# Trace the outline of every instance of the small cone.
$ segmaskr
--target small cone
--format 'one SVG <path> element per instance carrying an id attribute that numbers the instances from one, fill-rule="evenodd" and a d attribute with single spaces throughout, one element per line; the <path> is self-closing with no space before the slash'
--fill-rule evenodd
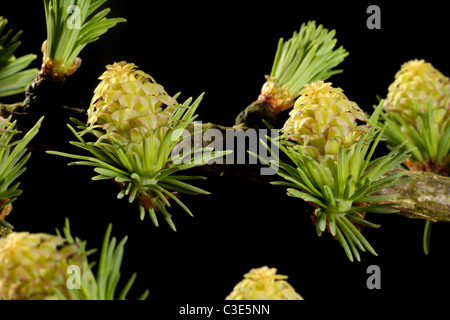
<path id="1" fill-rule="evenodd" d="M 244 275 L 245 279 L 238 283 L 230 294 L 226 298 L 226 300 L 304 300 L 285 279 L 289 277 L 282 275 L 276 275 L 277 269 L 265 267 L 253 269 L 248 273 Z"/>

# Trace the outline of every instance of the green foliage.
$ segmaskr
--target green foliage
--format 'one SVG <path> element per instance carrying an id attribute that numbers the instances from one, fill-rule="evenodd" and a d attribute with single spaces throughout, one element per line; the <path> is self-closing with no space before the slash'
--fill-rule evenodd
<path id="1" fill-rule="evenodd" d="M 11 115 L 8 119 L 0 118 L 0 210 L 2 209 L 17 199 L 17 197 L 23 192 L 19 188 L 20 182 L 14 183 L 26 169 L 25 165 L 32 154 L 27 151 L 26 147 L 33 137 L 38 133 L 43 117 L 20 139 L 14 140 L 14 136 L 20 132 L 15 129 L 16 121 L 10 122 L 12 117 Z M 12 229 L 12 226 L 8 223 L 4 221 L 0 221 L 0 226 Z"/>
<path id="2" fill-rule="evenodd" d="M 333 75 L 342 72 L 342 70 L 332 70 L 344 60 L 348 53 L 342 46 L 335 50 L 337 40 L 334 38 L 335 34 L 335 30 L 329 31 L 321 25 L 316 27 L 315 21 L 311 21 L 303 24 L 298 32 L 294 32 L 293 37 L 286 41 L 282 38 L 279 41 L 278 47 L 270 76 L 275 79 L 275 83 L 280 87 L 286 85 L 288 90 L 292 96 L 296 97 L 302 89 L 305 84 L 322 80 L 324 81 Z"/>
<path id="3" fill-rule="evenodd" d="M 120 269 L 124 252 L 124 247 L 128 237 L 123 238 L 117 245 L 116 237 L 111 238 L 112 225 L 110 224 L 106 230 L 99 260 L 96 276 L 92 270 L 96 263 L 89 263 L 88 259 L 84 259 L 82 266 L 80 266 L 81 274 L 80 288 L 67 289 L 65 292 L 55 291 L 56 297 L 61 300 L 125 300 L 136 278 L 136 273 L 131 277 L 119 293 L 116 293 L 120 278 Z M 66 219 L 66 224 L 63 230 L 64 237 L 69 244 L 78 244 L 80 252 L 85 252 L 87 257 L 97 250 L 86 251 L 86 241 L 82 241 L 78 238 L 71 237 L 69 221 L 70 220 Z M 149 293 L 147 289 L 137 300 L 145 300 Z M 61 233 L 57 230 L 58 236 Z"/>
<path id="4" fill-rule="evenodd" d="M 108 0 L 44 0 L 47 31 L 47 37 L 45 49 L 44 63 L 51 64 L 57 75 L 65 75 L 82 50 L 87 44 L 95 41 L 110 28 L 114 27 L 117 23 L 127 21 L 122 18 L 115 18 L 109 19 L 105 17 L 109 13 L 110 9 L 104 9 L 98 12 L 97 9 Z"/>
<path id="5" fill-rule="evenodd" d="M 380 226 L 366 221 L 364 213 L 393 213 L 398 211 L 387 207 L 395 204 L 383 204 L 382 201 L 395 199 L 396 195 L 370 196 L 374 193 L 384 188 L 403 182 L 402 173 L 386 177 L 382 177 L 385 173 L 403 163 L 409 156 L 408 151 L 402 151 L 403 144 L 399 145 L 387 155 L 371 160 L 373 155 L 385 129 L 377 126 L 381 107 L 381 103 L 368 122 L 369 126 L 368 130 L 362 134 L 354 149 L 341 147 L 336 162 L 321 163 L 307 155 L 300 146 L 288 141 L 280 139 L 271 140 L 273 144 L 283 152 L 291 161 L 293 165 L 284 162 L 279 158 L 269 163 L 285 181 L 276 182 L 272 184 L 287 186 L 287 195 L 299 198 L 315 206 L 316 226 L 317 233 L 320 237 L 326 229 L 340 242 L 350 260 L 353 261 L 353 257 L 360 261 L 359 251 L 369 251 L 376 256 L 376 252 L 354 224 L 375 228 Z M 271 152 L 270 148 L 266 143 L 266 148 Z M 280 168 L 275 168 L 278 162 Z"/>
<path id="6" fill-rule="evenodd" d="M 387 126 L 385 133 L 386 141 L 389 146 L 395 146 L 404 141 L 408 141 L 405 147 L 411 150 L 411 160 L 417 162 L 429 161 L 443 163 L 450 153 L 450 79 L 445 76 L 430 63 L 416 59 L 404 63 L 395 76 L 394 82 L 389 86 L 387 97 L 384 101 L 384 108 L 382 116 Z"/>
<path id="7" fill-rule="evenodd" d="M 6 30 L 5 28 L 8 20 L 0 16 L 0 97 L 8 96 L 24 92 L 27 86 L 32 80 L 39 70 L 35 69 L 26 69 L 35 58 L 36 60 L 36 55 L 32 54 L 25 55 L 16 59 L 14 54 L 15 50 L 20 46 L 21 42 L 19 39 L 23 31 L 18 32 L 12 36 L 12 29 Z"/>
<path id="8" fill-rule="evenodd" d="M 432 106 L 431 101 L 427 103 L 427 108 L 422 108 L 416 100 L 413 105 L 415 109 L 416 118 L 412 121 L 393 113 L 388 114 L 384 113 L 382 114 L 386 127 L 385 136 L 387 145 L 395 146 L 406 141 L 405 148 L 409 149 L 412 156 L 412 160 L 420 162 L 432 159 L 438 162 L 443 162 L 445 157 L 450 156 L 450 119 L 447 112 L 444 107 L 438 108 Z M 441 120 L 444 113 L 447 117 L 443 120 Z M 425 109 L 425 112 L 421 112 L 420 109 Z"/>
<path id="9" fill-rule="evenodd" d="M 196 117 L 194 114 L 202 98 L 202 96 L 192 103 L 191 97 L 182 104 L 177 104 L 176 109 L 168 123 L 154 129 L 154 133 L 144 138 L 141 143 L 142 147 L 137 152 L 135 147 L 130 148 L 119 139 L 115 139 L 112 135 L 110 139 L 104 138 L 106 133 L 100 130 L 88 129 L 82 122 L 76 122 L 80 131 L 78 132 L 69 125 L 70 129 L 79 141 L 72 144 L 88 152 L 92 156 L 82 156 L 52 151 L 48 153 L 80 160 L 69 164 L 91 166 L 97 174 L 92 180 L 112 180 L 122 186 L 117 198 L 127 197 L 129 202 L 137 201 L 139 206 L 141 220 L 144 218 L 147 211 L 156 227 L 159 225 L 156 213 L 160 212 L 172 229 L 177 231 L 167 208 L 171 206 L 169 200 L 173 200 L 192 217 L 192 213 L 187 207 L 177 196 L 177 193 L 192 194 L 210 194 L 204 190 L 186 182 L 188 180 L 206 179 L 202 176 L 174 175 L 178 172 L 203 165 L 215 158 L 223 156 L 229 152 L 213 152 L 212 148 L 204 148 L 194 145 L 183 153 L 172 156 L 172 151 L 179 142 L 191 139 L 186 127 L 193 122 Z M 82 136 L 85 132 L 101 138 L 94 142 L 87 142 Z"/>

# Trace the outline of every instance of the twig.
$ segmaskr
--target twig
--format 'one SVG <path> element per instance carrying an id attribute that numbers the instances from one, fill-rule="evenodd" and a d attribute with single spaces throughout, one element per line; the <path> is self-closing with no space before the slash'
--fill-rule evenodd
<path id="1" fill-rule="evenodd" d="M 404 172 L 406 177 L 411 178 L 406 182 L 402 183 L 389 188 L 385 188 L 379 191 L 376 195 L 398 194 L 397 198 L 390 202 L 401 202 L 402 205 L 394 207 L 400 210 L 399 214 L 403 215 L 409 218 L 423 219 L 435 222 L 440 221 L 450 221 L 450 178 L 427 172 L 413 171 Z M 403 169 L 397 168 L 387 173 L 386 176 L 398 173 Z"/>

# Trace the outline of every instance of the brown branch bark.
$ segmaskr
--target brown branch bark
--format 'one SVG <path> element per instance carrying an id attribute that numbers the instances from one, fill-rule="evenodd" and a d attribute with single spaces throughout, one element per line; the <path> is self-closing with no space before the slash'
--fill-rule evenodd
<path id="1" fill-rule="evenodd" d="M 392 187 L 380 190 L 376 195 L 398 194 L 398 197 L 389 203 L 399 202 L 403 205 L 393 207 L 400 210 L 399 214 L 411 218 L 430 220 L 434 222 L 441 221 L 450 221 L 450 177 L 446 177 L 431 173 L 418 171 L 406 171 L 405 176 L 410 180 Z M 385 176 L 396 174 L 403 169 L 395 168 L 386 174 Z"/>

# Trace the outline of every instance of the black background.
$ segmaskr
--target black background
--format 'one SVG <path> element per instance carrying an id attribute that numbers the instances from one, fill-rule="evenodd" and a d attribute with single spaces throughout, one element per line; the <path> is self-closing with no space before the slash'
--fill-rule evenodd
<path id="1" fill-rule="evenodd" d="M 289 282 L 306 300 L 411 299 L 448 299 L 450 295 L 450 263 L 448 259 L 448 224 L 440 223 L 433 226 L 430 256 L 424 256 L 422 249 L 423 222 L 394 215 L 370 215 L 369 220 L 383 225 L 380 229 L 366 230 L 365 235 L 380 256 L 362 253 L 362 262 L 351 263 L 338 243 L 327 234 L 318 239 L 303 201 L 287 197 L 283 190 L 242 177 L 214 172 L 200 172 L 209 178 L 198 184 L 212 192 L 209 196 L 184 196 L 183 200 L 194 213 L 194 219 L 174 204 L 171 209 L 178 232 L 174 233 L 162 219 L 159 228 L 154 227 L 150 219 L 140 220 L 137 206 L 116 198 L 117 187 L 108 182 L 92 182 L 93 171 L 86 167 L 66 167 L 68 160 L 36 151 L 29 160 L 27 171 L 21 178 L 23 193 L 15 204 L 13 212 L 7 219 L 19 230 L 54 233 L 55 228 L 62 229 L 65 217 L 70 217 L 72 234 L 88 241 L 88 247 L 100 247 L 108 223 L 113 223 L 113 234 L 120 239 L 128 234 L 122 271 L 123 281 L 136 271 L 138 276 L 130 298 L 149 288 L 149 302 L 170 301 L 181 305 L 190 301 L 204 302 L 222 301 L 249 269 L 268 265 L 289 276 Z M 257 98 L 265 76 L 269 74 L 279 37 L 288 39 L 303 22 L 314 20 L 337 33 L 338 45 L 342 45 L 351 53 L 341 65 L 345 72 L 328 80 L 343 89 L 347 96 L 370 113 L 378 95 L 383 97 L 401 64 L 414 58 L 425 59 L 446 75 L 450 74 L 447 47 L 449 28 L 443 2 L 396 2 L 396 6 L 385 2 L 362 2 L 284 1 L 268 2 L 218 1 L 205 3 L 195 2 L 111 1 L 106 5 L 112 8 L 110 17 L 124 17 L 129 21 L 118 25 L 82 51 L 83 66 L 67 80 L 74 89 L 80 106 L 87 106 L 105 65 L 122 60 L 133 62 L 163 85 L 169 94 L 182 93 L 181 98 L 196 97 L 205 91 L 205 96 L 198 110 L 199 120 L 231 126 L 237 114 Z M 46 36 L 44 11 L 42 1 L 2 4 L 0 14 L 9 19 L 8 27 L 24 31 L 18 54 L 35 53 L 39 55 L 32 65 L 40 68 L 40 47 Z M 372 3 L 381 7 L 381 31 L 366 28 L 367 8 Z M 371 264 L 381 267 L 381 290 L 369 290 L 366 285 L 367 269 Z M 74 140 L 67 130 L 54 134 L 67 136 L 67 140 Z M 20 101 L 22 95 L 1 101 Z M 380 154 L 386 151 L 380 146 Z"/>

